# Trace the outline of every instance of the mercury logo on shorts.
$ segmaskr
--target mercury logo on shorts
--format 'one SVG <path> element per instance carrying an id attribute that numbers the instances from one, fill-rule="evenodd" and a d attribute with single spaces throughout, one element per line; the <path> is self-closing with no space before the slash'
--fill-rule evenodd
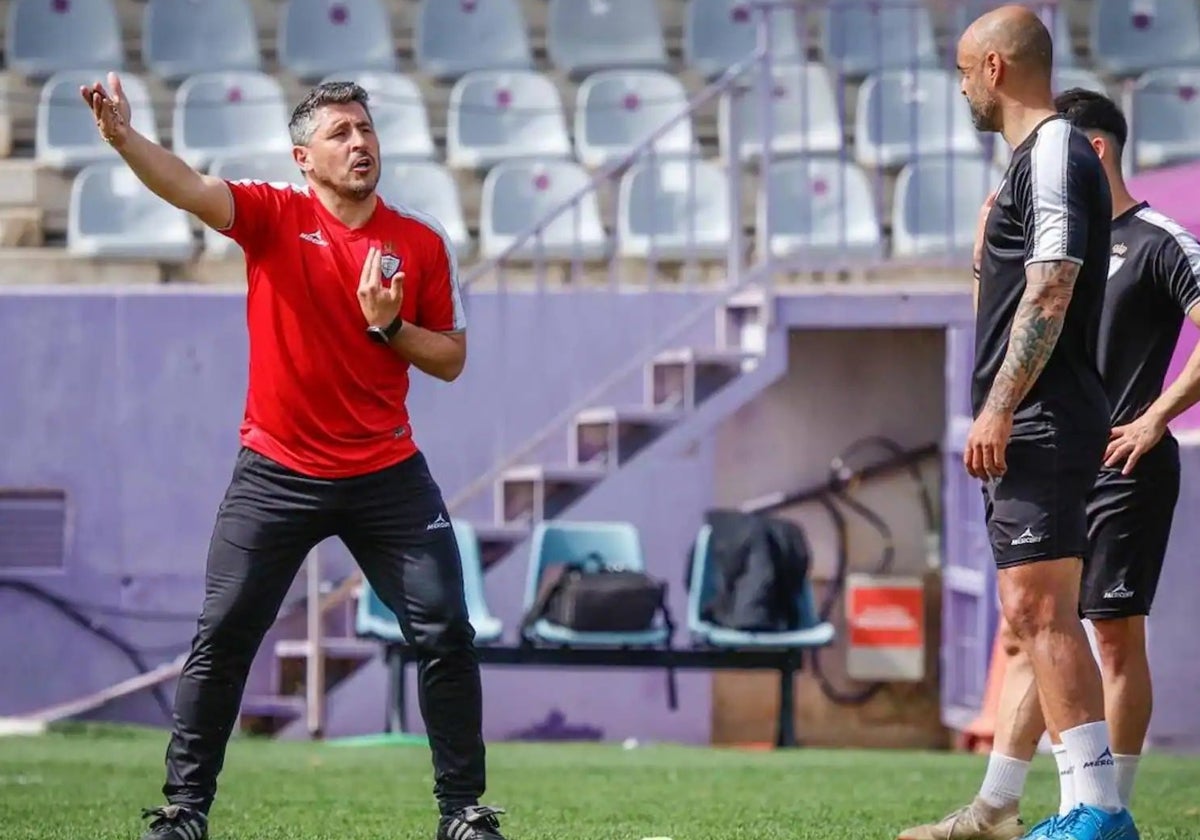
<path id="1" fill-rule="evenodd" d="M 1027 527 L 1021 535 L 1013 539 L 1010 544 L 1014 546 L 1031 544 L 1035 544 L 1044 540 L 1045 536 L 1036 536 L 1032 533 L 1031 529 Z"/>
<path id="2" fill-rule="evenodd" d="M 1134 597 L 1135 593 L 1127 588 L 1123 580 L 1103 594 L 1103 599 L 1125 599 Z"/>
<path id="3" fill-rule="evenodd" d="M 427 531 L 451 527 L 451 523 L 444 518 L 443 514 L 439 513 L 436 519 L 427 525 Z"/>

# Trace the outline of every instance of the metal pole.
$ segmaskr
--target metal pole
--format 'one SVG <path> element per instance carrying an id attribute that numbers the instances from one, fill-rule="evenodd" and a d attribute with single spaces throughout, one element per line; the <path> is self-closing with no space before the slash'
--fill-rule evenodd
<path id="1" fill-rule="evenodd" d="M 307 631 L 308 646 L 306 661 L 306 721 L 310 738 L 318 739 L 323 736 L 325 693 L 325 669 L 323 645 L 323 625 L 321 607 L 321 574 L 318 548 L 314 547 L 306 559 Z"/>

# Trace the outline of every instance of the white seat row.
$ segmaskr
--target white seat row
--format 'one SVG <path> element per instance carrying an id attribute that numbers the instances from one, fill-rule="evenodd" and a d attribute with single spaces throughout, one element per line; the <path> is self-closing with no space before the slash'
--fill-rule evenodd
<path id="1" fill-rule="evenodd" d="M 697 148 L 685 90 L 677 78 L 658 70 L 594 72 L 578 88 L 572 139 L 561 100 L 550 78 L 534 71 L 475 71 L 460 78 L 452 88 L 447 119 L 446 161 L 452 168 L 485 170 L 507 159 L 572 157 L 595 169 L 622 159 L 657 132 L 654 148 L 657 157 L 691 157 Z M 984 155 L 984 150 L 953 77 L 942 70 L 891 71 L 868 77 L 859 93 L 855 115 L 854 159 L 866 167 L 896 168 L 927 155 Z M 189 76 L 178 88 L 172 115 L 174 149 L 193 166 L 205 167 L 214 156 L 289 151 L 283 90 L 275 78 L 254 70 Z M 1132 160 L 1140 168 L 1200 157 L 1200 67 L 1151 70 L 1138 79 L 1131 94 Z M 819 63 L 775 67 L 772 94 L 771 151 L 775 156 L 838 154 L 846 142 L 831 74 Z M 77 88 L 95 78 L 95 73 L 69 71 L 52 76 L 43 87 L 37 120 L 35 156 L 47 165 L 66 168 L 112 158 L 112 151 L 100 141 L 88 112 L 78 100 Z M 432 160 L 436 150 L 425 105 L 412 78 L 396 73 L 331 74 L 330 78 L 353 78 L 367 88 L 385 156 L 392 159 Z M 762 155 L 762 104 L 755 88 L 735 97 L 723 96 L 717 115 L 722 158 L 746 160 Z M 153 109 L 144 81 L 132 74 L 123 79 L 139 129 L 156 137 Z M 1076 86 L 1104 90 L 1104 82 L 1086 70 L 1057 69 L 1055 90 Z M 732 149 L 735 114 L 739 134 L 737 155 Z M 1006 158 L 1004 144 L 994 144 L 998 162 Z"/>
<path id="2" fill-rule="evenodd" d="M 146 0 L 142 23 L 142 60 L 153 73 L 173 82 L 204 71 L 261 69 L 261 49 L 249 0 Z M 397 69 L 395 34 L 410 22 L 390 20 L 385 0 L 282 0 L 278 5 L 278 55 L 283 66 L 302 79 L 315 79 L 345 67 L 347 56 L 355 56 L 356 71 Z M 421 0 L 412 19 L 417 67 L 423 72 L 446 81 L 479 69 L 529 69 L 534 66 L 528 27 L 518 0 Z M 644 0 L 547 0 L 547 51 L 555 67 L 576 79 L 600 69 L 668 67 L 663 28 L 655 3 Z M 58 71 L 98 66 L 120 68 L 124 61 L 119 23 L 112 0 L 10 0 L 6 50 L 8 63 L 21 74 L 43 78 Z M 885 69 L 939 66 L 928 0 L 827 0 L 819 15 L 824 60 L 835 71 L 858 77 Z M 1200 63 L 1200 10 L 1194 0 L 1093 0 L 1089 34 L 1091 56 L 1109 73 L 1131 75 L 1159 67 Z M 751 53 L 756 43 L 756 19 L 747 0 L 688 0 L 684 25 L 684 55 L 690 67 L 710 79 Z M 800 57 L 806 53 L 795 16 L 782 9 L 772 14 L 773 46 L 778 56 Z M 1050 23 L 1055 36 L 1057 66 L 1075 64 L 1065 13 L 1056 13 Z M 960 29 L 981 12 L 1003 0 L 960 0 L 953 22 Z"/>
<path id="3" fill-rule="evenodd" d="M 68 215 L 68 249 L 81 256 L 185 260 L 195 253 L 192 227 L 187 215 L 154 195 L 119 161 L 97 161 L 82 168 L 74 177 Z M 437 219 L 461 256 L 470 252 L 471 243 L 458 190 L 452 174 L 439 163 L 411 161 L 384 164 L 377 192 L 386 202 L 419 209 Z M 210 173 L 229 180 L 250 179 L 265 181 L 304 184 L 303 176 L 289 155 L 279 152 L 218 157 L 212 161 Z M 205 227 L 203 235 L 204 252 L 221 258 L 236 252 L 238 246 L 223 235 Z"/>
<path id="4" fill-rule="evenodd" d="M 606 231 L 588 173 L 580 164 L 562 159 L 505 161 L 492 169 L 484 181 L 480 211 L 479 257 L 496 257 L 511 248 L 512 257 L 549 260 L 601 259 L 611 255 L 669 261 L 722 258 L 733 234 L 729 182 L 724 168 L 714 162 L 693 158 L 639 163 L 623 174 L 618 185 L 614 236 Z M 760 193 L 756 210 L 760 252 L 768 247 L 775 256 L 820 259 L 845 255 L 877 259 L 885 251 L 874 185 L 862 167 L 833 158 L 810 157 L 779 160 Z M 184 260 L 195 252 L 189 218 L 153 195 L 120 163 L 102 162 L 86 166 L 74 179 L 69 216 L 68 247 L 79 255 Z M 1000 179 L 1001 169 L 978 158 L 926 158 L 902 169 L 893 199 L 893 255 L 904 257 L 966 252 L 971 246 L 977 207 Z M 473 249 L 453 175 L 439 163 L 414 161 L 386 165 L 378 188 L 385 201 L 421 210 L 439 219 L 462 256 Z M 214 160 L 213 172 L 227 178 L 304 183 L 291 159 L 282 155 L 257 155 Z M 213 256 L 229 256 L 238 246 L 216 232 L 204 232 L 204 251 Z M 770 223 L 770 243 L 763 237 Z"/>

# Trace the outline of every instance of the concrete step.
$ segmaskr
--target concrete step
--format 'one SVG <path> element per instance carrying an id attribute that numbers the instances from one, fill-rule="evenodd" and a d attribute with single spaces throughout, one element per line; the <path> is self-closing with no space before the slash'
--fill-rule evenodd
<path id="1" fill-rule="evenodd" d="M 529 526 L 522 524 L 472 523 L 479 543 L 480 559 L 485 570 L 499 562 L 516 546 L 529 537 L 530 531 Z"/>
<path id="2" fill-rule="evenodd" d="M 322 639 L 321 648 L 326 657 L 331 658 L 357 660 L 369 660 L 378 654 L 379 644 L 352 637 L 327 637 Z M 312 647 L 308 639 L 281 639 L 275 643 L 274 652 L 277 657 L 283 659 L 307 659 L 311 652 Z"/>
<path id="3" fill-rule="evenodd" d="M 0 251 L 0 285 L 59 285 L 80 284 L 145 285 L 163 283 L 167 272 L 159 263 L 121 260 L 90 260 L 70 256 L 64 248 L 2 247 Z"/>
<path id="4" fill-rule="evenodd" d="M 568 462 L 574 465 L 612 468 L 625 463 L 684 416 L 682 412 L 642 406 L 601 406 L 584 410 L 576 416 L 569 434 L 569 449 Z"/>
<path id="5" fill-rule="evenodd" d="M 702 349 L 688 347 L 665 351 L 654 358 L 649 366 L 647 395 L 650 405 L 657 408 L 672 408 L 689 412 L 742 372 L 750 369 L 759 357 L 756 353 L 738 350 Z"/>
<path id="6" fill-rule="evenodd" d="M 504 524 L 531 523 L 555 518 L 607 475 L 608 469 L 586 466 L 536 464 L 511 468 L 498 479 L 495 493 L 496 521 Z"/>

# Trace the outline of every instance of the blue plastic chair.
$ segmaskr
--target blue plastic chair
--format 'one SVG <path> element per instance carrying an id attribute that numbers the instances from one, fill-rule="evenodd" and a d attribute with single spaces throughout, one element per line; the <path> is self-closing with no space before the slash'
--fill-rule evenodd
<path id="1" fill-rule="evenodd" d="M 825 646 L 834 639 L 835 630 L 832 624 L 820 620 L 816 610 L 811 586 L 807 578 L 799 597 L 800 629 L 777 632 L 751 632 L 722 627 L 701 619 L 701 606 L 713 595 L 716 583 L 709 550 L 712 527 L 706 524 L 699 530 L 693 553 L 692 574 L 688 597 L 687 625 L 695 643 L 722 648 L 801 648 Z"/>
<path id="2" fill-rule="evenodd" d="M 556 565 L 583 561 L 590 555 L 598 555 L 606 568 L 643 571 L 645 567 L 638 532 L 632 524 L 616 522 L 555 522 L 539 522 L 533 532 L 524 607 L 527 614 L 536 602 L 541 580 L 548 569 Z M 658 646 L 669 642 L 670 630 L 664 623 L 643 631 L 619 632 L 576 631 L 543 619 L 539 619 L 522 631 L 527 641 L 556 645 L 617 647 Z"/>
<path id="3" fill-rule="evenodd" d="M 503 631 L 503 623 L 489 612 L 484 595 L 482 565 L 475 529 L 467 522 L 456 520 L 452 522 L 461 557 L 465 595 L 470 621 L 475 630 L 475 643 L 481 646 L 499 641 Z M 407 643 L 396 615 L 382 601 L 370 585 L 364 581 L 362 594 L 358 601 L 356 620 L 356 632 L 360 635 L 402 644 Z"/>

